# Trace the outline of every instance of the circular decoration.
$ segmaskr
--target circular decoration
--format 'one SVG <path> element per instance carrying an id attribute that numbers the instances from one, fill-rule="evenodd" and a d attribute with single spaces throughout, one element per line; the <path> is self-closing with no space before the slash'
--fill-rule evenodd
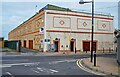
<path id="1" fill-rule="evenodd" d="M 38 20 L 37 25 L 38 28 L 40 26 L 40 22 Z"/>
<path id="2" fill-rule="evenodd" d="M 106 26 L 106 24 L 103 24 L 102 27 L 105 28 Z"/>
<path id="3" fill-rule="evenodd" d="M 59 23 L 62 25 L 65 24 L 65 23 L 62 19 Z"/>
<path id="4" fill-rule="evenodd" d="M 83 22 L 83 26 L 86 27 L 87 25 L 87 23 L 85 22 Z"/>
<path id="5" fill-rule="evenodd" d="M 39 38 L 38 36 L 36 39 L 36 43 L 38 43 L 40 39 Z"/>

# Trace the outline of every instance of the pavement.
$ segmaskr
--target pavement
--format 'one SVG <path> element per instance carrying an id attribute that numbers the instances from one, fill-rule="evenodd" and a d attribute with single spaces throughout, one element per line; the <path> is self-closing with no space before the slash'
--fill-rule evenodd
<path id="1" fill-rule="evenodd" d="M 115 58 L 101 57 L 97 57 L 97 62 L 95 67 L 94 65 L 91 61 L 90 63 L 90 58 L 86 58 L 76 61 L 78 62 L 78 66 L 82 69 L 88 72 L 90 72 L 97 75 L 103 75 L 114 76 L 118 76 L 119 77 L 120 75 L 120 67 L 117 62 Z"/>

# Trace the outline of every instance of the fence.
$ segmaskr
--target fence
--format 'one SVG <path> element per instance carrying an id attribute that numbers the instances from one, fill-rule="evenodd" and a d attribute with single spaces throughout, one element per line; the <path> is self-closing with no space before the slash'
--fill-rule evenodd
<path id="1" fill-rule="evenodd" d="M 99 49 L 103 51 L 104 52 L 105 51 L 109 51 L 110 52 L 114 50 L 113 48 L 114 42 L 106 41 L 102 42 L 99 42 Z"/>
<path id="2" fill-rule="evenodd" d="M 20 52 L 21 50 L 21 41 L 19 40 L 15 40 L 9 41 L 5 40 L 4 43 L 4 47 L 5 47 L 16 50 Z"/>

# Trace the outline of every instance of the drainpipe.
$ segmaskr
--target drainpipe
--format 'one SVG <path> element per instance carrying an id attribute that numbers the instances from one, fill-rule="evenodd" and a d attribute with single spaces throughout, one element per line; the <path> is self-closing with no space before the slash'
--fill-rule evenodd
<path id="1" fill-rule="evenodd" d="M 47 24 L 46 19 L 46 10 L 43 11 L 45 11 L 44 16 L 44 39 L 46 39 L 46 22 Z M 47 50 L 47 44 L 48 43 L 44 42 L 44 47 L 43 51 L 46 52 Z"/>

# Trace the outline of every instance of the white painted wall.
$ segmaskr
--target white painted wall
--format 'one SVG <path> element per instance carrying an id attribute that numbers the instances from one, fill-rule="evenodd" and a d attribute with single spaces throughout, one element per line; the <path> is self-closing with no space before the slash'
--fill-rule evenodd
<path id="1" fill-rule="evenodd" d="M 60 38 L 60 50 L 69 50 L 69 48 L 62 48 L 61 45 L 65 46 L 68 45 L 68 47 L 70 43 L 68 39 L 70 34 L 74 38 L 76 38 L 76 46 L 77 50 L 83 50 L 82 47 L 82 40 L 91 40 L 91 34 L 81 33 L 78 32 L 91 32 L 91 18 L 89 18 L 74 16 L 63 15 L 55 14 L 47 14 L 46 17 L 46 30 L 64 31 L 71 31 L 71 33 L 69 32 L 70 33 L 62 32 L 47 32 L 46 34 L 46 38 L 49 38 L 48 33 L 51 37 L 51 41 L 52 43 L 55 38 Z M 113 20 L 101 19 L 97 18 L 93 19 L 95 20 L 94 27 L 94 32 L 109 33 L 113 33 L 114 29 Z M 97 49 L 99 50 L 103 48 L 103 46 L 106 50 L 107 49 L 110 47 L 110 48 L 114 49 L 113 46 L 113 36 L 115 35 L 111 34 L 94 34 L 94 40 L 97 40 L 98 41 L 98 45 Z M 90 16 L 89 14 L 81 13 L 66 12 L 60 11 L 46 10 L 46 12 L 60 13 L 65 14 L 70 14 L 81 15 Z M 61 24 L 62 28 L 60 27 L 59 22 L 61 20 L 65 20 L 65 22 L 66 24 L 62 25 Z M 112 18 L 114 17 L 103 16 L 99 15 L 95 15 L 97 17 Z M 86 21 L 87 27 L 85 27 L 81 26 L 84 21 L 85 23 Z M 105 24 L 106 26 L 105 28 L 101 27 L 102 24 Z M 77 32 L 79 33 L 72 33 L 72 31 Z M 81 28 L 85 28 L 83 29 L 78 29 L 78 27 Z M 70 28 L 68 24 L 70 24 L 71 27 Z"/>

